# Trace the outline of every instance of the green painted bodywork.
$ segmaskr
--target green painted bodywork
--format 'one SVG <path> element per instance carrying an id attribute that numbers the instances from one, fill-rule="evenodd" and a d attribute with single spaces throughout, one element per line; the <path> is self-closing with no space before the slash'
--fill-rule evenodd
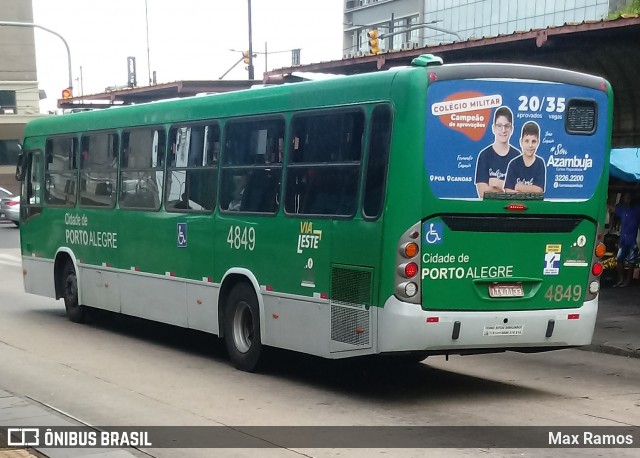
<path id="1" fill-rule="evenodd" d="M 364 106 L 368 117 L 377 103 L 389 103 L 393 111 L 393 125 L 387 187 L 383 215 L 373 222 L 362 217 L 360 197 L 356 214 L 351 218 L 319 218 L 284 214 L 283 204 L 276 215 L 249 215 L 221 212 L 219 208 L 208 214 L 169 213 L 162 209 L 150 212 L 115 209 L 61 208 L 47 207 L 21 224 L 22 255 L 53 259 L 61 246 L 68 246 L 82 264 L 99 266 L 105 263 L 114 268 L 163 275 L 169 272 L 176 277 L 196 282 L 207 278 L 218 284 L 229 269 L 238 267 L 250 270 L 260 285 L 268 286 L 275 292 L 311 297 L 316 293 L 331 294 L 331 266 L 339 265 L 372 270 L 372 305 L 381 306 L 393 295 L 396 282 L 398 239 L 415 223 L 446 214 L 506 214 L 503 201 L 468 202 L 436 199 L 429 190 L 424 168 L 426 100 L 429 67 L 409 67 L 368 74 L 265 88 L 52 117 L 32 121 L 25 129 L 24 151 L 44 150 L 47 136 L 71 133 L 81 134 L 97 130 L 117 130 L 146 125 L 170 127 L 174 123 L 211 119 L 220 119 L 222 130 L 227 119 L 238 117 L 279 114 L 287 120 L 286 138 L 290 138 L 290 119 L 296 111 L 334 107 Z M 472 254 L 474 265 L 483 266 L 489 260 L 517 265 L 532 264 L 538 273 L 541 268 L 540 247 L 547 243 L 568 243 L 539 234 L 535 237 L 511 234 L 468 234 L 459 237 L 459 253 Z M 422 292 L 425 309 L 444 308 L 473 310 L 528 309 L 565 305 L 545 303 L 541 293 L 534 299 L 504 301 L 499 304 L 482 296 L 472 281 L 454 281 Z M 602 170 L 601 187 L 589 201 L 578 204 L 568 203 L 531 202 L 529 214 L 584 215 L 580 230 L 588 235 L 591 253 L 599 221 L 603 221 L 608 170 Z M 241 242 L 239 250 L 227 241 L 230 229 L 235 226 L 255 229 L 255 248 Z M 322 231 L 317 248 L 298 250 L 298 239 L 303 230 Z M 578 268 L 565 281 L 579 283 L 586 289 L 589 269 Z M 187 223 L 187 247 L 178 247 L 178 223 Z M 96 233 L 114 233 L 117 247 L 104 247 L 106 236 Z M 68 242 L 69 234 L 75 239 L 76 235 L 87 238 L 92 246 Z M 499 241 L 505 249 L 498 255 L 490 248 Z M 285 148 L 285 165 L 289 155 L 289 141 Z M 71 214 L 80 225 L 68 224 Z M 515 249 L 524 245 L 531 247 L 520 253 Z M 366 150 L 370 134 L 367 129 L 364 145 Z M 524 277 L 539 278 L 529 271 Z M 87 231 L 86 235 L 67 231 Z"/>

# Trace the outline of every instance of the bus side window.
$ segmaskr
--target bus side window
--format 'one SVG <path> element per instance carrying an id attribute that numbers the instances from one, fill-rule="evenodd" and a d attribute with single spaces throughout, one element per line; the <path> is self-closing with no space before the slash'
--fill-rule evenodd
<path id="1" fill-rule="evenodd" d="M 272 170 L 258 169 L 252 172 L 248 180 L 248 183 L 242 195 L 242 199 L 240 209 L 247 212 L 274 213 L 278 207 L 278 197 L 280 185 L 280 173 Z"/>
<path id="2" fill-rule="evenodd" d="M 80 206 L 85 207 L 94 207 L 111 208 L 115 205 L 116 195 L 118 144 L 118 134 L 110 132 L 97 132 L 81 136 L 80 186 Z"/>
<path id="3" fill-rule="evenodd" d="M 375 219 L 381 214 L 384 197 L 391 136 L 392 116 L 390 105 L 378 105 L 374 110 L 371 118 L 370 127 L 370 136 L 365 180 L 365 184 L 362 210 L 365 217 Z"/>
<path id="4" fill-rule="evenodd" d="M 279 209 L 285 124 L 282 118 L 275 119 L 247 120 L 230 121 L 226 127 L 226 147 L 223 153 L 223 164 L 220 203 L 221 211 L 237 211 L 251 213 L 275 213 Z"/>
<path id="5" fill-rule="evenodd" d="M 72 137 L 56 137 L 47 139 L 45 149 L 45 165 L 44 198 L 46 205 L 73 207 L 76 205 L 76 192 L 78 179 L 77 174 L 77 157 L 78 143 L 76 138 Z"/>
<path id="6" fill-rule="evenodd" d="M 293 122 L 292 156 L 288 169 L 285 209 L 287 213 L 296 214 L 338 216 L 352 216 L 356 209 L 364 128 L 364 112 L 360 109 L 351 109 L 338 111 L 326 111 L 295 116 Z"/>
<path id="7" fill-rule="evenodd" d="M 24 205 L 37 206 L 42 206 L 42 193 L 43 189 L 41 176 L 42 172 L 42 166 L 43 156 L 41 151 L 36 150 L 34 151 L 29 151 L 25 154 L 26 162 L 25 167 L 26 175 L 22 184 L 21 195 L 22 201 Z"/>
<path id="8" fill-rule="evenodd" d="M 165 206 L 168 211 L 188 212 L 193 211 L 211 211 L 215 208 L 217 186 L 218 166 L 218 155 L 220 140 L 220 129 L 218 123 L 210 123 L 205 125 L 196 125 L 172 127 L 169 134 L 169 141 L 170 147 L 165 188 Z"/>
<path id="9" fill-rule="evenodd" d="M 161 204 L 164 179 L 164 174 L 162 168 L 165 146 L 165 132 L 163 128 L 141 128 L 123 132 L 122 139 L 120 188 L 119 206 L 123 209 L 158 210 Z"/>

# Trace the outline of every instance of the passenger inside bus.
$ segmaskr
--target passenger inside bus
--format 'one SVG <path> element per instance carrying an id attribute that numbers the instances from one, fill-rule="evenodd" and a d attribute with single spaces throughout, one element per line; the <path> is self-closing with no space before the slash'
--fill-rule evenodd
<path id="1" fill-rule="evenodd" d="M 232 198 L 229 204 L 227 209 L 230 211 L 240 211 L 243 197 L 247 181 L 247 175 L 235 175 L 233 179 L 234 190 L 232 192 Z"/>
<path id="2" fill-rule="evenodd" d="M 242 192 L 242 196 L 240 210 L 245 212 L 272 213 L 277 210 L 279 202 L 280 174 L 280 170 L 275 171 L 268 169 L 257 169 L 250 174 L 247 184 Z"/>
<path id="3" fill-rule="evenodd" d="M 186 192 L 181 193 L 181 199 L 175 204 L 173 208 L 178 209 L 191 209 L 191 207 L 189 204 L 189 200 L 188 196 Z"/>

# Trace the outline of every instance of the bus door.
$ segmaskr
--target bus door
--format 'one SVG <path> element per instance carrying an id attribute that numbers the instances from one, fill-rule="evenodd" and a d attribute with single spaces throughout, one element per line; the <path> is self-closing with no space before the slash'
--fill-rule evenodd
<path id="1" fill-rule="evenodd" d="M 43 188 L 42 184 L 43 164 L 43 154 L 41 150 L 28 150 L 20 155 L 16 172 L 16 178 L 21 181 L 21 193 L 20 224 L 24 225 L 29 223 L 32 218 L 42 212 L 42 197 Z"/>

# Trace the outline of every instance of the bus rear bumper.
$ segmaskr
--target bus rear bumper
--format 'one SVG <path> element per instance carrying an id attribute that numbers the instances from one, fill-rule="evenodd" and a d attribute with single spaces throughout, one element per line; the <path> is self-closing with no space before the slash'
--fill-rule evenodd
<path id="1" fill-rule="evenodd" d="M 431 351 L 435 353 L 464 353 L 483 352 L 509 350 L 531 351 L 585 345 L 590 344 L 595 326 L 598 304 L 598 298 L 585 302 L 580 308 L 516 311 L 499 311 L 479 312 L 457 311 L 424 311 L 419 305 L 403 302 L 394 297 L 390 297 L 378 314 L 378 352 Z"/>

